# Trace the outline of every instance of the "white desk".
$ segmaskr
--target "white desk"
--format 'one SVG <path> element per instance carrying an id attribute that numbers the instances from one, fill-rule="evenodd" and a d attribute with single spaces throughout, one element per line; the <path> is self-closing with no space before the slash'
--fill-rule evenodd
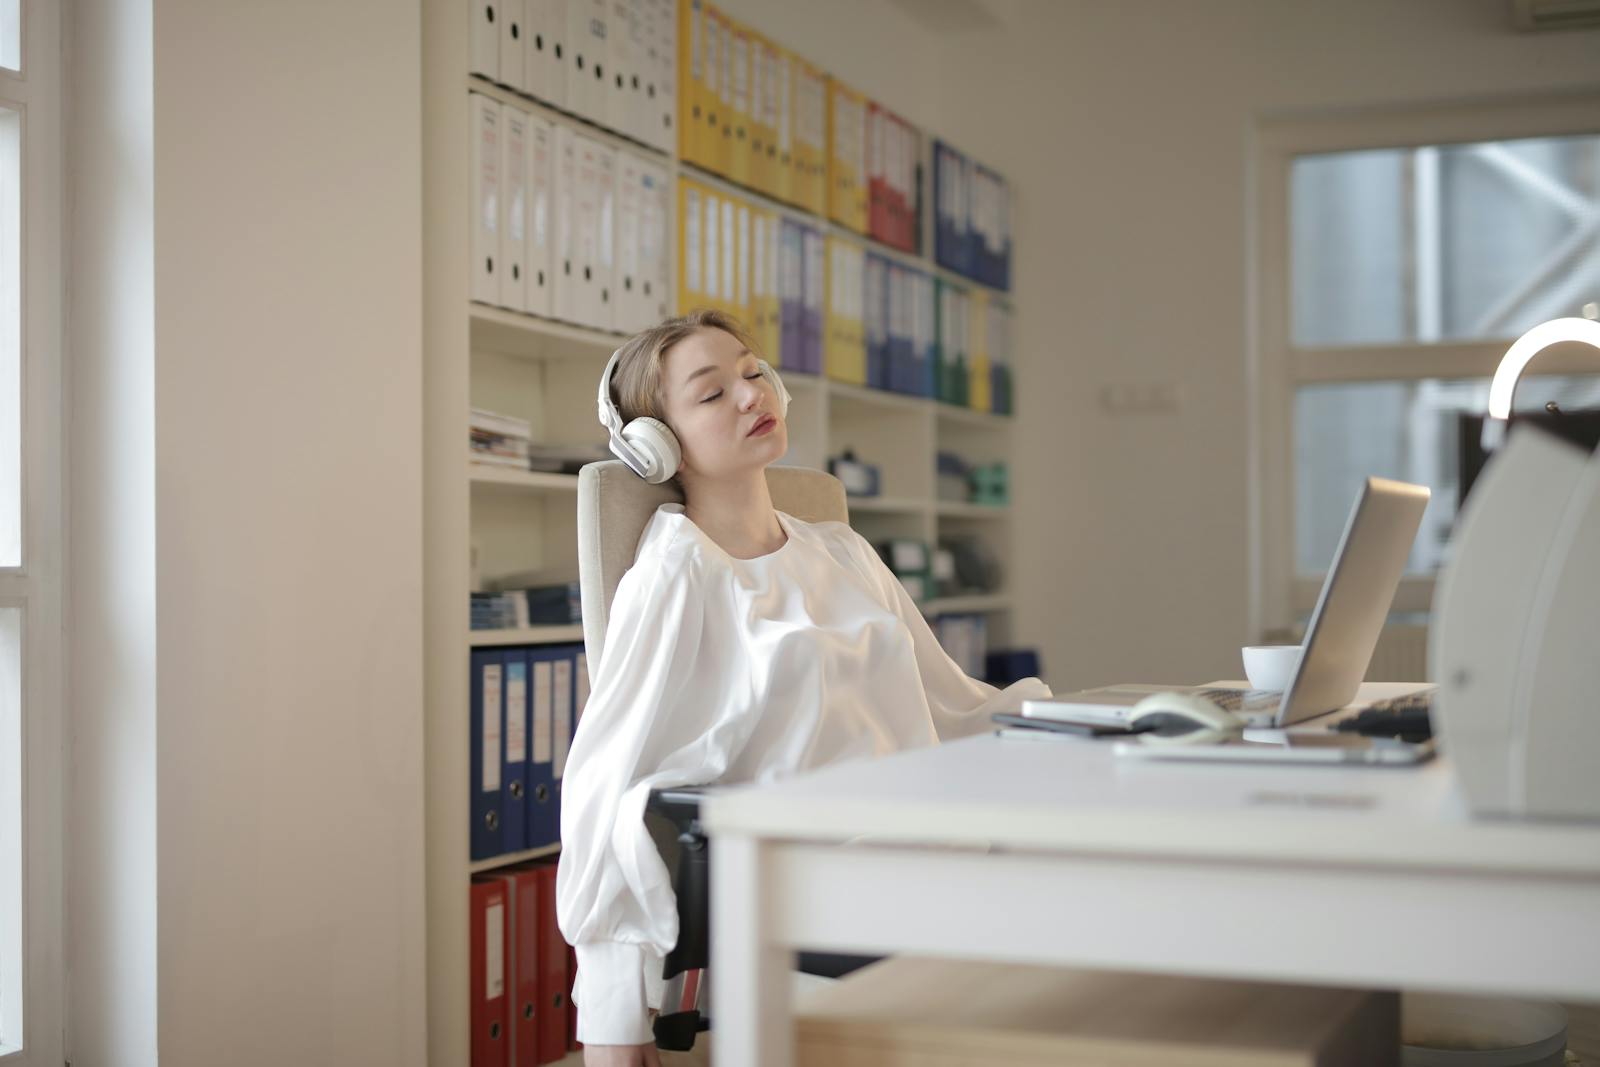
<path id="1" fill-rule="evenodd" d="M 1115 759 L 1103 742 L 1003 741 L 987 735 L 879 760 L 830 767 L 776 785 L 719 790 L 707 798 L 703 815 L 712 839 L 714 1021 L 719 1061 L 729 1064 L 787 1067 L 792 1061 L 788 968 L 793 947 L 877 954 L 903 953 L 1320 984 L 1600 1000 L 1600 824 L 1526 824 L 1469 820 L 1446 759 L 1413 769 L 1169 764 Z"/>

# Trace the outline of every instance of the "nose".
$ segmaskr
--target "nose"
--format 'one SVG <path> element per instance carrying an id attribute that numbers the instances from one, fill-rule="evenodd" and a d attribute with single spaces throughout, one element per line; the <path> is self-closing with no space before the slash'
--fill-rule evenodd
<path id="1" fill-rule="evenodd" d="M 761 379 L 742 379 L 742 384 L 739 396 L 740 410 L 746 412 L 753 410 L 762 400 L 764 392 Z"/>

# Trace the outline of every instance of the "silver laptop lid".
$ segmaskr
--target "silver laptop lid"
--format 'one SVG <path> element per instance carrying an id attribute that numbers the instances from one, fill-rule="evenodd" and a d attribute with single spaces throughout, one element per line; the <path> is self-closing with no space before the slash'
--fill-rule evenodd
<path id="1" fill-rule="evenodd" d="M 1306 631 L 1301 661 L 1285 692 L 1277 714 L 1277 726 L 1287 726 L 1344 707 L 1354 699 L 1368 667 L 1430 497 L 1427 487 L 1369 476 L 1351 512 Z"/>

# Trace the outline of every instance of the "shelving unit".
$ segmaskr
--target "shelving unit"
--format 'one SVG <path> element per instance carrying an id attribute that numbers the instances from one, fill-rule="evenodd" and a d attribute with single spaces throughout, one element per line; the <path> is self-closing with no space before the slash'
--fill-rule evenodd
<path id="1" fill-rule="evenodd" d="M 909 255 L 528 97 L 468 73 L 468 15 L 465 0 L 424 0 L 423 67 L 425 414 L 426 781 L 429 1063 L 443 1065 L 469 1062 L 467 885 L 474 873 L 556 854 L 558 846 L 470 863 L 468 835 L 469 760 L 468 661 L 473 647 L 581 642 L 581 625 L 473 632 L 468 625 L 473 556 L 481 576 L 568 566 L 576 578 L 576 478 L 465 463 L 469 408 L 484 407 L 528 420 L 536 441 L 604 443 L 595 415 L 596 377 L 625 334 L 472 302 L 469 295 L 470 206 L 468 92 L 478 92 L 658 162 L 675 189 L 680 175 L 730 192 L 829 233 L 861 242 L 875 253 L 975 291 L 987 288 L 920 255 Z M 783 462 L 820 468 L 847 447 L 882 469 L 882 497 L 850 500 L 851 522 L 869 540 L 908 536 L 933 544 L 951 532 L 979 537 L 1003 561 L 1011 556 L 1010 510 L 938 499 L 935 454 L 949 448 L 981 463 L 1012 459 L 1012 419 L 790 371 L 782 372 L 793 399 L 788 420 L 790 450 Z M 927 617 L 970 612 L 988 615 L 991 642 L 1007 642 L 1013 601 L 1009 591 L 924 602 Z M 923 234 L 931 246 L 932 182 L 925 176 Z M 923 173 L 932 175 L 925 142 Z M 676 226 L 668 226 L 669 247 L 676 242 Z"/>

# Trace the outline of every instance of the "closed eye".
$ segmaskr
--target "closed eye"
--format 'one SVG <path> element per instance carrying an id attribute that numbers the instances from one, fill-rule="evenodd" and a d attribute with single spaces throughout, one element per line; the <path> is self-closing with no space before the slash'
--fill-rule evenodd
<path id="1" fill-rule="evenodd" d="M 702 399 L 701 404 L 712 402 L 723 395 L 722 389 Z M 743 376 L 748 380 L 753 380 L 761 377 L 760 370 L 749 375 Z"/>

